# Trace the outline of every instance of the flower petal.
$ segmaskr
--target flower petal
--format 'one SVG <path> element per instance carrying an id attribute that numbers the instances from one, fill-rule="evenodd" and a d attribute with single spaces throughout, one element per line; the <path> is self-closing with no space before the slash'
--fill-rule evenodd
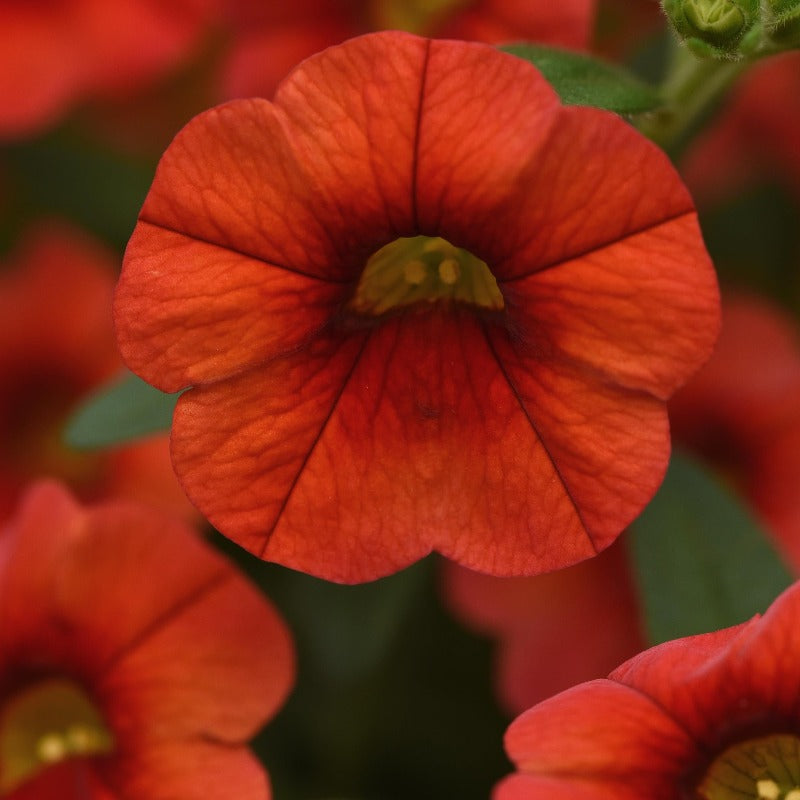
<path id="1" fill-rule="evenodd" d="M 271 606 L 266 605 L 259 592 L 238 575 L 232 574 L 196 594 L 129 645 L 112 664 L 97 686 L 97 694 L 108 699 L 109 721 L 121 741 L 121 752 L 138 751 L 148 743 L 202 738 L 238 744 L 248 739 L 282 704 L 292 683 L 293 651 L 286 626 Z"/>
<path id="2" fill-rule="evenodd" d="M 292 142 L 303 162 L 318 202 L 325 203 L 326 223 L 344 263 L 350 267 L 349 277 L 358 277 L 368 257 L 395 237 L 415 234 L 413 200 L 415 145 L 422 113 L 421 101 L 430 41 L 394 31 L 351 39 L 345 46 L 330 48 L 300 64 L 278 88 L 274 101 L 290 121 Z"/>
<path id="3" fill-rule="evenodd" d="M 524 774 L 515 774 L 507 777 L 496 786 L 492 794 L 492 800 L 642 800 L 639 786 L 630 786 L 625 780 L 614 782 L 599 782 L 581 777 L 569 778 L 555 778 L 547 776 L 535 776 Z M 659 798 L 648 794 L 648 800 L 659 800 Z M 672 800 L 669 795 L 665 795 L 663 800 Z"/>
<path id="4" fill-rule="evenodd" d="M 348 582 L 371 579 L 412 562 L 434 548 L 462 563 L 506 575 L 542 571 L 585 558 L 595 552 L 551 459 L 526 417 L 520 413 L 520 402 L 486 344 L 482 326 L 469 310 L 410 312 L 339 343 L 325 341 L 238 380 L 185 393 L 178 404 L 173 431 L 173 458 L 184 488 L 212 522 L 253 552 L 330 579 Z"/>
<path id="5" fill-rule="evenodd" d="M 416 159 L 415 202 L 419 232 L 440 236 L 484 259 L 491 270 L 507 254 L 506 205 L 519 202 L 518 194 L 525 191 L 526 167 L 542 151 L 558 118 L 560 104 L 554 90 L 531 64 L 482 44 L 432 41 L 422 94 Z M 498 220 L 502 219 L 503 235 L 498 235 Z"/>
<path id="6" fill-rule="evenodd" d="M 568 778 L 596 781 L 600 787 L 615 788 L 626 786 L 638 789 L 639 797 L 672 798 L 670 793 L 658 794 L 658 787 L 672 790 L 675 778 L 681 775 L 685 764 L 695 753 L 695 746 L 683 729 L 647 697 L 628 687 L 606 680 L 597 680 L 577 686 L 539 704 L 516 719 L 508 729 L 505 740 L 506 751 L 522 773 Z"/>
<path id="7" fill-rule="evenodd" d="M 694 214 L 667 222 L 602 249 L 523 279 L 502 284 L 511 317 L 531 346 L 554 352 L 587 372 L 587 380 L 600 380 L 667 399 L 709 356 L 719 328 L 719 298 L 715 275 L 705 252 Z"/>
<path id="8" fill-rule="evenodd" d="M 504 333 L 486 329 L 493 354 L 531 427 L 541 440 L 556 471 L 557 477 L 585 532 L 598 552 L 608 546 L 653 496 L 666 470 L 670 448 L 667 416 L 663 403 L 649 395 L 615 387 L 567 364 L 536 357 L 535 347 Z"/>
<path id="9" fill-rule="evenodd" d="M 691 735 L 711 748 L 730 731 L 738 729 L 738 735 L 745 733 L 753 712 L 762 718 L 766 709 L 751 706 L 755 677 L 739 671 L 735 665 L 739 659 L 732 656 L 746 649 L 748 643 L 754 641 L 758 633 L 758 618 L 748 623 L 714 632 L 673 640 L 644 651 L 616 669 L 609 677 L 649 697 L 676 720 Z M 796 675 L 796 670 L 789 670 L 789 676 Z M 767 669 L 774 670 L 774 662 Z"/>
<path id="10" fill-rule="evenodd" d="M 141 221 L 129 245 L 125 271 L 116 295 L 118 341 L 129 366 L 168 392 L 224 378 L 303 344 L 327 322 L 341 300 L 343 286 L 267 263 L 221 246 Z"/>
<path id="11" fill-rule="evenodd" d="M 691 198 L 665 154 L 618 117 L 606 111 L 582 107 L 566 107 L 558 109 L 558 119 L 545 145 L 533 153 L 502 210 L 506 257 L 490 264 L 499 282 L 515 279 L 610 246 L 681 216 L 694 214 Z M 688 268 L 710 274 L 710 264 L 698 230 L 684 232 L 692 260 Z"/>
<path id="12" fill-rule="evenodd" d="M 211 798 L 229 798 L 237 800 L 269 800 L 272 796 L 267 776 L 257 759 L 244 747 L 221 746 L 211 742 L 196 741 L 189 743 L 160 743 L 130 756 L 116 759 L 103 771 L 106 782 L 117 790 L 119 800 L 137 798 L 151 800 L 207 800 Z M 105 800 L 93 796 L 90 800 Z"/>
<path id="13" fill-rule="evenodd" d="M 94 675 L 103 673 L 121 654 L 197 596 L 224 579 L 231 571 L 226 562 L 207 547 L 195 532 L 178 522 L 141 507 L 119 503 L 109 503 L 77 512 L 74 525 L 80 525 L 80 534 L 76 535 L 55 574 L 48 593 L 56 597 L 59 619 L 68 627 L 74 652 L 91 654 Z M 142 575 L 151 576 L 147 589 L 141 587 Z"/>
<path id="14" fill-rule="evenodd" d="M 37 661 L 58 663 L 60 655 L 67 646 L 63 629 L 59 630 L 56 603 L 51 590 L 52 579 L 70 546 L 81 533 L 82 522 L 79 508 L 61 488 L 53 483 L 43 483 L 30 490 L 23 500 L 17 515 L 0 530 L 0 652 L 7 654 L 9 662 L 27 660 L 28 654 L 35 653 Z"/>

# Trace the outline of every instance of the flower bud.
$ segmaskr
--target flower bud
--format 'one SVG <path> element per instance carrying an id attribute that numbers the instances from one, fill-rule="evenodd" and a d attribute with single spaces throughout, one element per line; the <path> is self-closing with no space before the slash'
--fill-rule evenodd
<path id="1" fill-rule="evenodd" d="M 663 8 L 673 26 L 689 48 L 699 57 L 726 58 L 736 58 L 754 49 L 760 37 L 759 0 L 663 0 Z"/>

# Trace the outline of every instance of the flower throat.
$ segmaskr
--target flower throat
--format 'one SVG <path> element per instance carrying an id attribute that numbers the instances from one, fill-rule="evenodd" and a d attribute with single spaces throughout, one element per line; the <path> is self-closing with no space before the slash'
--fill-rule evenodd
<path id="1" fill-rule="evenodd" d="M 419 236 L 408 238 L 399 238 L 380 249 L 369 259 L 360 279 L 354 295 L 348 307 L 357 313 L 378 316 L 397 308 L 418 304 L 450 300 L 494 311 L 503 309 L 504 301 L 495 279 L 486 264 L 466 250 L 454 246 L 442 238 Z"/>
<path id="2" fill-rule="evenodd" d="M 113 738 L 98 709 L 82 689 L 70 681 L 59 679 L 48 679 L 35 684 L 11 696 L 0 707 L 0 763 L 3 767 L 0 777 L 0 795 L 10 792 L 53 765 L 71 758 L 89 757 L 109 753 L 115 748 Z"/>
<path id="3" fill-rule="evenodd" d="M 745 741 L 730 747 L 718 756 L 711 764 L 697 789 L 697 797 L 701 800 L 800 800 L 800 738 L 791 734 L 779 734 Z"/>

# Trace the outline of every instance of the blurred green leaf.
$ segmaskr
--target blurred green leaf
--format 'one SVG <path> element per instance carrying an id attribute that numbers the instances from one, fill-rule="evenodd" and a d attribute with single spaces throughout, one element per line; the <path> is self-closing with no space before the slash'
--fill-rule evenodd
<path id="1" fill-rule="evenodd" d="M 662 102 L 658 91 L 623 68 L 584 54 L 533 44 L 512 44 L 501 46 L 501 50 L 530 62 L 540 70 L 546 79 L 550 82 L 565 104 L 593 106 L 623 114 L 635 114 L 653 110 L 661 106 Z"/>
<path id="2" fill-rule="evenodd" d="M 31 218 L 54 215 L 68 218 L 97 235 L 120 250 L 128 240 L 153 177 L 154 165 L 119 153 L 88 140 L 69 130 L 60 129 L 37 139 L 20 142 L 3 147 L 0 152 L 8 165 L 9 179 L 15 190 L 15 202 Z"/>
<path id="3" fill-rule="evenodd" d="M 179 394 L 166 394 L 154 388 L 126 370 L 124 374 L 89 396 L 68 421 L 64 434 L 65 441 L 71 446 L 77 448 L 94 448 L 105 447 L 156 433 L 168 431 L 171 425 L 172 416 Z"/>
<path id="4" fill-rule="evenodd" d="M 649 639 L 653 644 L 680 637 L 719 629 L 740 623 L 765 610 L 778 594 L 792 582 L 789 573 L 764 533 L 734 495 L 716 479 L 685 455 L 674 453 L 665 481 L 654 499 L 632 526 L 632 547 Z"/>
<path id="5" fill-rule="evenodd" d="M 297 620 L 298 636 L 305 636 L 305 645 L 310 654 L 310 663 L 322 666 L 325 678 L 337 682 L 353 682 L 377 666 L 392 644 L 411 603 L 428 577 L 431 567 L 427 562 L 421 562 L 393 575 L 369 583 L 357 585 L 340 585 L 304 575 L 296 575 L 288 587 L 289 593 L 287 600 Z"/>

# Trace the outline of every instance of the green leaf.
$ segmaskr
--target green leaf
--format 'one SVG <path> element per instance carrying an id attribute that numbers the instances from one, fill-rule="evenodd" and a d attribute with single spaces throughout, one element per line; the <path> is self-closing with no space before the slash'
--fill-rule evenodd
<path id="1" fill-rule="evenodd" d="M 563 103 L 570 105 L 584 105 L 605 109 L 621 114 L 635 114 L 656 109 L 663 104 L 658 91 L 623 68 L 584 54 L 533 44 L 512 44 L 503 46 L 501 50 L 530 62 L 539 69 L 559 95 Z"/>
<path id="2" fill-rule="evenodd" d="M 179 394 L 166 394 L 154 388 L 126 370 L 122 375 L 87 398 L 67 423 L 64 434 L 65 441 L 71 446 L 77 448 L 99 448 L 132 440 L 156 433 L 169 431 L 173 413 Z"/>
<path id="3" fill-rule="evenodd" d="M 122 249 L 129 238 L 153 177 L 154 165 L 145 160 L 134 159 L 98 145 L 69 130 L 61 129 L 34 140 L 25 140 L 2 148 L 3 163 L 9 163 L 9 178 L 15 189 L 14 199 L 17 207 L 22 207 L 30 218 L 53 215 L 70 219 L 96 234 L 117 248 Z"/>
<path id="4" fill-rule="evenodd" d="M 632 547 L 649 639 L 653 644 L 689 635 L 716 630 L 746 621 L 755 614 L 764 612 L 777 595 L 792 582 L 789 573 L 763 531 L 731 491 L 684 454 L 674 453 L 665 481 L 653 500 L 632 526 Z"/>

